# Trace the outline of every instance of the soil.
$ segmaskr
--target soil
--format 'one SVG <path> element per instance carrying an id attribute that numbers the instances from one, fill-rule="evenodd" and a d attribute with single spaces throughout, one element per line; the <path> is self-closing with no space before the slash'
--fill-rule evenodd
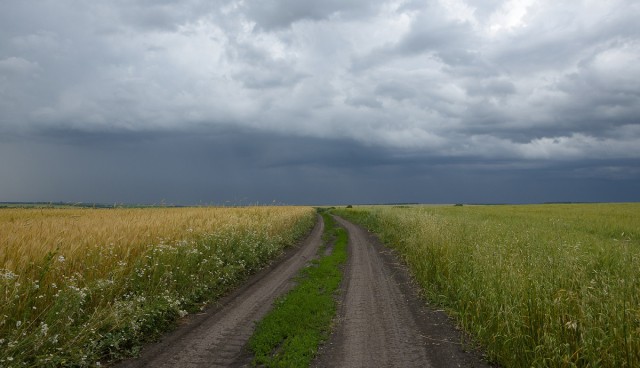
<path id="1" fill-rule="evenodd" d="M 394 254 L 365 229 L 337 217 L 339 224 L 348 230 L 349 236 L 349 256 L 342 287 L 343 292 L 336 323 L 336 329 L 328 341 L 321 349 L 313 367 L 490 367 L 479 352 L 464 344 L 465 338 L 443 311 L 429 307 L 418 293 L 419 288 L 415 285 L 406 269 Z"/>
<path id="2" fill-rule="evenodd" d="M 245 366 L 249 364 L 251 358 L 243 348 L 253 332 L 255 324 L 269 311 L 275 299 L 290 290 L 294 285 L 293 278 L 308 261 L 315 257 L 319 248 L 324 227 L 322 219 L 318 215 L 318 220 L 313 230 L 301 245 L 290 250 L 276 263 L 253 276 L 245 285 L 200 314 L 188 316 L 182 320 L 178 328 L 164 337 L 161 341 L 144 347 L 139 358 L 124 361 L 116 366 L 121 368 L 140 367 L 178 367 L 183 368 Z"/>

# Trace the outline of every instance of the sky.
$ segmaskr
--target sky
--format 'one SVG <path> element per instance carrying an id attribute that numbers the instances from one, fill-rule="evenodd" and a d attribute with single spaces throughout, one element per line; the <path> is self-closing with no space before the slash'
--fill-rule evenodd
<path id="1" fill-rule="evenodd" d="M 567 201 L 640 201 L 640 2 L 633 0 L 573 0 L 569 1 L 501 0 L 350 0 L 303 1 L 295 0 L 89 0 L 3 0 L 0 4 L 0 201 L 58 201 L 91 203 L 202 204 L 519 203 Z"/>

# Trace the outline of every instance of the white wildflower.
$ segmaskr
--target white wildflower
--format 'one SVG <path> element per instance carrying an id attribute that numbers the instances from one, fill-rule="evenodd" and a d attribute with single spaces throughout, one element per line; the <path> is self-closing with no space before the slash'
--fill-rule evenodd
<path id="1" fill-rule="evenodd" d="M 12 280 L 18 277 L 18 275 L 9 270 L 4 269 L 0 269 L 0 279 L 11 280 Z"/>
<path id="2" fill-rule="evenodd" d="M 569 321 L 565 323 L 565 327 L 568 329 L 575 330 L 577 329 L 577 322 L 575 321 Z"/>
<path id="3" fill-rule="evenodd" d="M 46 336 L 48 333 L 48 325 L 46 323 L 42 322 L 41 321 L 40 330 L 40 331 L 43 336 Z"/>
<path id="4" fill-rule="evenodd" d="M 65 262 L 66 259 L 65 258 L 63 255 L 59 255 L 57 259 L 58 261 L 58 262 L 62 263 Z"/>
<path id="5" fill-rule="evenodd" d="M 16 328 L 18 328 L 22 325 L 22 321 L 17 321 L 16 324 Z"/>

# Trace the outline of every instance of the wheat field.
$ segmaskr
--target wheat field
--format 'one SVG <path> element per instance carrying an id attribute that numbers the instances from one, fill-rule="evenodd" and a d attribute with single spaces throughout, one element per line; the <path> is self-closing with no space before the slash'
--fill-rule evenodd
<path id="1" fill-rule="evenodd" d="M 96 366 L 102 361 L 116 359 L 136 352 L 142 342 L 162 332 L 179 317 L 216 298 L 306 234 L 315 221 L 315 211 L 308 207 L 250 207 L 246 208 L 150 208 L 138 209 L 24 208 L 0 209 L 0 366 Z"/>

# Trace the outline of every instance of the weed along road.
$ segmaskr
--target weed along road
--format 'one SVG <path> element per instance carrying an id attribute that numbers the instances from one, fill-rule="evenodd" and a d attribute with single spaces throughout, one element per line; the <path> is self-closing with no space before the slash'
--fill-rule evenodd
<path id="1" fill-rule="evenodd" d="M 182 368 L 199 367 L 224 367 L 248 364 L 242 361 L 242 349 L 253 331 L 255 323 L 268 312 L 276 298 L 289 290 L 294 284 L 292 279 L 303 266 L 315 256 L 321 243 L 321 236 L 323 232 L 323 222 L 320 216 L 313 230 L 300 247 L 274 267 L 254 275 L 247 284 L 222 301 L 220 306 L 212 308 L 199 315 L 191 316 L 181 326 L 157 343 L 144 348 L 139 358 L 122 362 L 117 367 L 178 367 Z"/>
<path id="2" fill-rule="evenodd" d="M 467 353 L 462 349 L 460 335 L 442 311 L 426 308 L 423 300 L 419 296 L 406 271 L 380 242 L 366 230 L 343 219 L 337 218 L 339 224 L 349 232 L 349 254 L 343 282 L 344 287 L 342 301 L 338 311 L 337 329 L 325 345 L 314 363 L 316 367 L 488 367 L 477 353 Z"/>

